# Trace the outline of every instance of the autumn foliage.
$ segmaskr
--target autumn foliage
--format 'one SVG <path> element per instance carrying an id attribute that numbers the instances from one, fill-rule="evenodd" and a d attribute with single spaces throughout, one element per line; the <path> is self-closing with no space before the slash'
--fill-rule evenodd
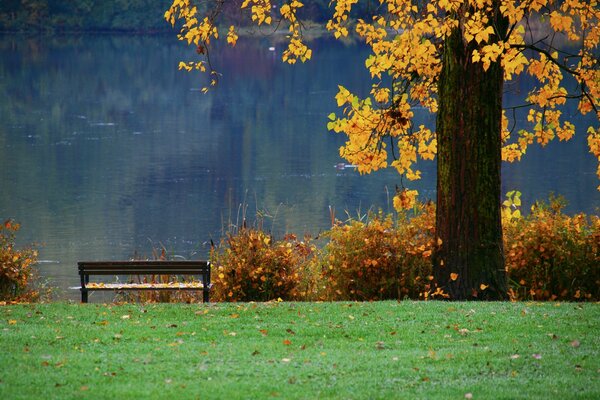
<path id="1" fill-rule="evenodd" d="M 431 265 L 431 256 L 435 242 L 434 236 L 435 212 L 433 205 L 429 204 L 421 206 L 416 215 L 411 219 L 402 214 L 396 222 L 391 215 L 385 216 L 380 213 L 371 217 L 367 222 L 353 220 L 346 223 L 337 222 L 325 235 L 329 241 L 324 247 L 320 262 L 323 298 L 330 300 L 377 300 L 411 298 L 417 298 L 430 289 Z"/>
<path id="2" fill-rule="evenodd" d="M 330 5 L 331 15 L 324 28 L 338 40 L 355 34 L 371 51 L 364 64 L 371 77 L 371 89 L 368 97 L 355 95 L 341 85 L 335 98 L 342 111 L 330 115 L 328 129 L 347 136 L 339 154 L 364 173 L 391 167 L 409 180 L 420 179 L 421 173 L 416 166 L 418 160 L 432 160 L 437 152 L 436 132 L 413 122 L 414 110 L 421 107 L 435 114 L 439 109 L 438 86 L 443 65 L 444 43 L 453 35 L 459 35 L 471 63 L 480 65 L 486 72 L 494 64 L 500 64 L 505 82 L 515 81 L 521 76 L 531 77 L 535 82 L 527 93 L 525 104 L 506 113 L 502 119 L 502 159 L 510 162 L 520 160 L 532 144 L 544 146 L 552 140 L 566 141 L 574 137 L 575 125 L 564 118 L 562 106 L 568 101 L 576 101 L 579 112 L 583 115 L 590 113 L 600 116 L 600 74 L 598 52 L 600 40 L 600 8 L 597 0 L 382 0 L 374 2 L 355 0 L 331 0 Z M 215 2 L 212 8 L 200 11 L 190 0 L 173 0 L 164 18 L 175 27 L 177 19 L 182 22 L 178 39 L 203 49 L 200 61 L 180 62 L 179 69 L 204 71 L 210 73 L 210 84 L 204 91 L 217 84 L 219 75 L 213 68 L 207 49 L 222 36 L 233 47 L 238 39 L 235 26 L 229 25 L 223 15 L 222 2 Z M 298 0 L 286 0 L 277 4 L 270 0 L 242 0 L 239 14 L 247 16 L 249 22 L 260 27 L 287 30 L 287 47 L 282 54 L 282 61 L 290 64 L 311 59 L 312 51 L 303 36 L 304 25 L 297 19 L 305 4 Z M 596 124 L 587 129 L 589 151 L 600 160 L 600 132 Z M 394 202 L 399 209 L 413 207 L 415 196 L 412 192 Z M 361 3 L 371 4 L 371 17 L 356 18 L 354 12 Z M 515 121 L 527 120 L 520 131 L 514 129 Z M 568 83 L 568 77 L 574 78 L 576 85 Z M 506 30 L 497 26 L 500 19 Z"/>
<path id="3" fill-rule="evenodd" d="M 557 198 L 551 198 L 549 203 L 536 203 L 527 217 L 513 219 L 504 223 L 505 254 L 508 273 L 511 283 L 511 296 L 516 299 L 547 300 L 579 300 L 600 299 L 600 217 L 581 214 L 569 216 L 563 213 L 564 202 Z"/>
<path id="4" fill-rule="evenodd" d="M 310 243 L 308 239 L 300 240 L 294 235 L 288 235 L 281 240 L 274 240 L 272 236 L 261 230 L 250 228 L 243 228 L 234 233 L 229 233 L 225 239 L 211 252 L 212 276 L 214 288 L 210 298 L 219 301 L 248 301 L 291 300 L 306 296 L 310 288 L 307 272 L 314 248 Z"/>
<path id="5" fill-rule="evenodd" d="M 20 225 L 10 220 L 6 220 L 0 227 L 0 300 L 5 301 L 29 301 L 37 298 L 37 292 L 29 288 L 34 274 L 32 267 L 36 262 L 37 258 L 37 251 L 30 249 L 25 249 L 19 250 L 15 248 L 15 238 L 16 232 L 20 229 Z"/>
<path id="6" fill-rule="evenodd" d="M 432 272 L 431 256 L 439 242 L 434 235 L 435 205 L 418 203 L 411 213 L 402 212 L 392 215 L 377 213 L 343 222 L 337 220 L 332 228 L 320 235 L 323 245 L 318 247 L 307 240 L 301 242 L 292 234 L 279 241 L 258 229 L 244 229 L 230 234 L 212 253 L 214 293 L 211 298 L 217 301 L 313 300 L 337 301 L 342 300 L 365 301 L 392 299 L 445 299 L 448 295 L 437 287 Z M 509 294 L 512 300 L 539 300 L 598 301 L 600 295 L 600 217 L 581 214 L 569 216 L 562 212 L 564 204 L 560 199 L 552 198 L 546 203 L 536 203 L 528 216 L 522 216 L 520 210 L 520 193 L 511 191 L 504 205 L 503 215 L 505 256 L 510 287 Z M 487 286 L 483 284 L 479 289 L 484 292 Z"/>

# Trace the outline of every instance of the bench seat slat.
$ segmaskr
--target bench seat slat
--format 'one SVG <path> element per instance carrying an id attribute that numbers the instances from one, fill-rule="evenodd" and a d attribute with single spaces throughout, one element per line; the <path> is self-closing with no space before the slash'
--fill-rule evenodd
<path id="1" fill-rule="evenodd" d="M 201 290 L 205 288 L 202 282 L 178 282 L 174 283 L 95 283 L 86 285 L 87 289 L 101 290 L 105 289 L 110 290 L 117 290 L 121 289 L 125 290 L 130 289 L 172 289 L 176 290 L 181 289 L 190 289 Z"/>

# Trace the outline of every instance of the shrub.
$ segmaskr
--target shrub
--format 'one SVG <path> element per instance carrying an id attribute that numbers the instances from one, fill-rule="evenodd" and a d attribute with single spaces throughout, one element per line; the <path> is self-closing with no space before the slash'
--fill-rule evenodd
<path id="1" fill-rule="evenodd" d="M 122 290 L 116 292 L 115 302 L 164 303 L 195 303 L 204 301 L 200 290 L 187 291 L 189 290 L 146 290 L 126 291 Z M 150 284 L 180 282 L 196 282 L 197 278 L 174 275 L 159 275 L 153 274 L 151 275 L 133 275 L 129 277 L 128 283 L 137 283 Z M 166 247 L 162 246 L 160 249 L 152 248 L 152 258 L 144 257 L 137 254 L 133 256 L 133 260 L 155 260 L 164 261 L 172 258 L 168 256 Z"/>
<path id="2" fill-rule="evenodd" d="M 600 217 L 581 214 L 567 216 L 561 212 L 565 204 L 562 199 L 551 197 L 549 203 L 539 203 L 532 207 L 532 212 L 526 217 L 513 218 L 504 222 L 505 253 L 507 270 L 511 284 L 511 295 L 514 299 L 553 300 L 600 300 Z"/>
<path id="3" fill-rule="evenodd" d="M 16 232 L 20 229 L 20 225 L 11 220 L 6 220 L 0 227 L 0 300 L 5 301 L 31 301 L 37 299 L 38 292 L 28 288 L 33 279 L 34 273 L 32 266 L 37 262 L 37 251 L 30 249 L 17 250 L 15 247 L 15 238 Z"/>
<path id="4" fill-rule="evenodd" d="M 275 241 L 271 236 L 261 230 L 243 227 L 234 233 L 229 233 L 219 246 L 211 251 L 211 263 L 213 267 L 212 280 L 214 287 L 211 297 L 216 301 L 266 301 L 278 299 L 289 300 L 306 299 L 312 289 L 312 284 L 309 278 L 310 264 L 314 249 L 307 237 L 304 241 L 299 241 L 295 235 L 287 235 L 283 240 Z"/>
<path id="5" fill-rule="evenodd" d="M 418 206 L 416 216 L 410 218 L 405 214 L 400 214 L 396 223 L 390 215 L 386 216 L 382 214 L 371 215 L 368 222 L 353 220 L 345 224 L 337 223 L 325 235 L 330 240 L 323 249 L 320 262 L 323 293 L 323 298 L 330 300 L 373 300 L 415 298 L 430 290 L 431 272 L 431 257 L 434 241 L 434 205 L 428 204 Z"/>

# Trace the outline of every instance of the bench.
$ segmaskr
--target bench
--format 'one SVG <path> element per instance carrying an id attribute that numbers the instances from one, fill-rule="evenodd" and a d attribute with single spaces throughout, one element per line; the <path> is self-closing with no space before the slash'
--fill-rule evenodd
<path id="1" fill-rule="evenodd" d="M 211 286 L 210 279 L 210 263 L 206 261 L 167 261 L 160 260 L 156 261 L 84 261 L 78 262 L 78 267 L 81 284 L 81 303 L 88 303 L 88 292 L 95 291 L 148 290 L 194 290 L 203 292 L 203 302 L 209 302 L 209 294 Z M 180 282 L 137 283 L 133 282 L 121 283 L 90 282 L 90 276 L 99 276 L 108 275 L 117 276 L 121 275 L 134 276 L 152 276 L 165 275 L 188 276 L 199 276 L 201 281 Z"/>

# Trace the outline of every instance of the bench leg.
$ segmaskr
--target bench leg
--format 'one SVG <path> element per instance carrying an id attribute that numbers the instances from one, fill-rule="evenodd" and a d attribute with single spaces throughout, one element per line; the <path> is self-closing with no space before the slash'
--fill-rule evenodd
<path id="1" fill-rule="evenodd" d="M 203 301 L 204 303 L 208 303 L 209 301 L 209 289 L 205 288 L 203 290 Z"/>
<path id="2" fill-rule="evenodd" d="M 81 302 L 84 303 L 88 303 L 88 290 L 83 288 L 81 290 Z"/>

